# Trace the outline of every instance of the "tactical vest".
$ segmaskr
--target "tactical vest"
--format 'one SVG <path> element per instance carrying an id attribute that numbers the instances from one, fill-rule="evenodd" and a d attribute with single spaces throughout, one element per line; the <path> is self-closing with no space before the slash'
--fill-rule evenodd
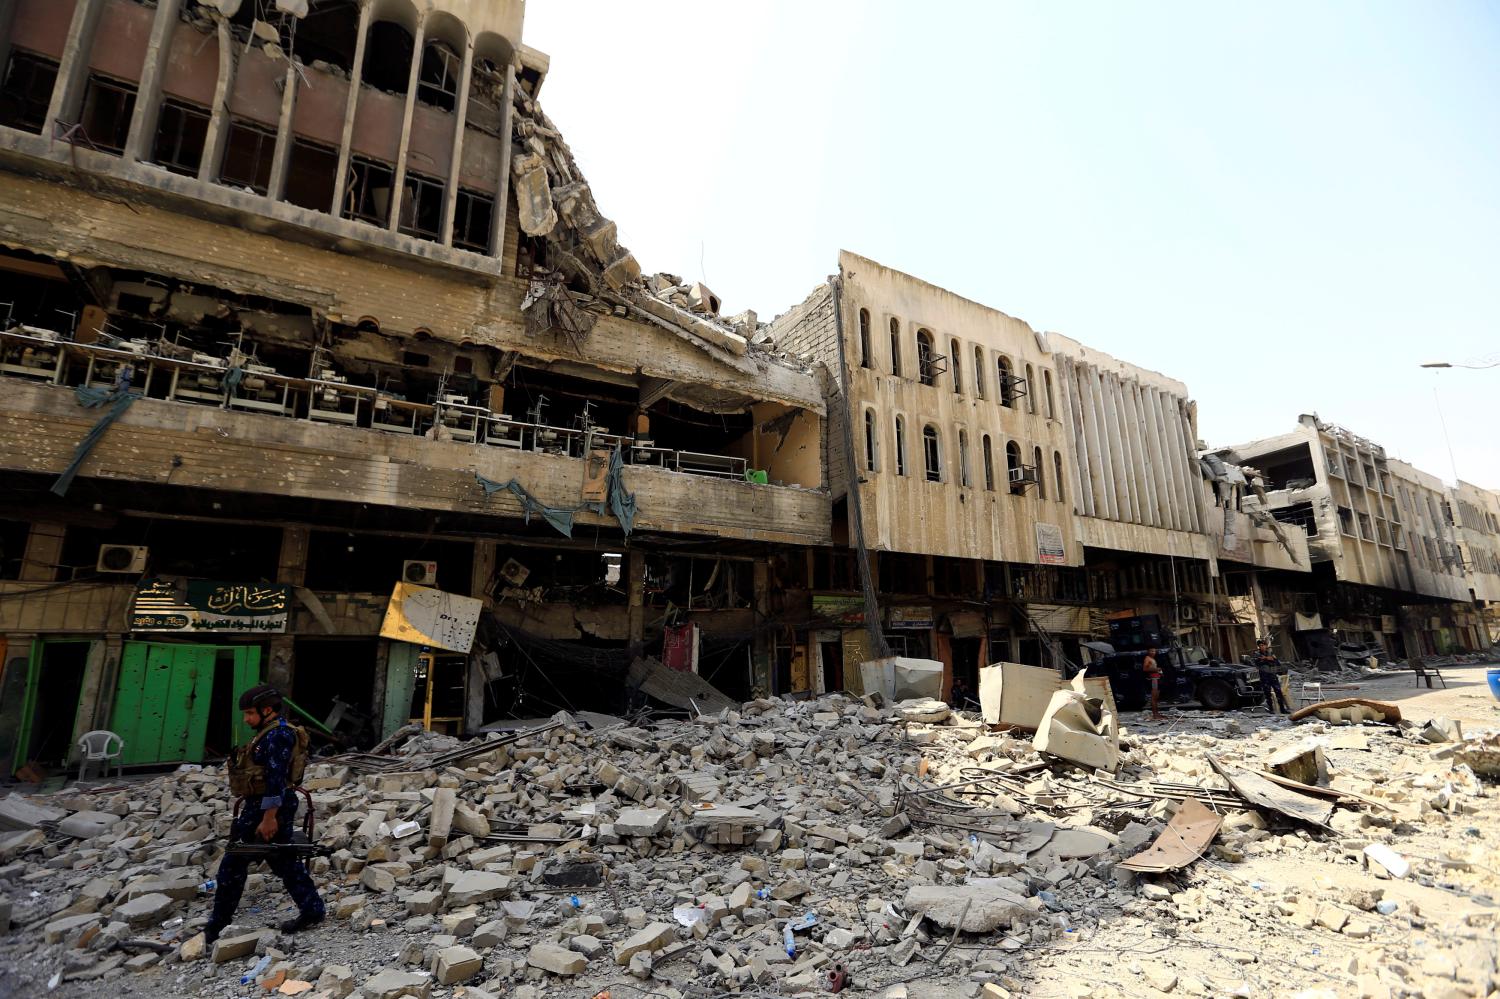
<path id="1" fill-rule="evenodd" d="M 267 793 L 266 768 L 261 764 L 253 762 L 252 751 L 261 738 L 284 722 L 279 722 L 275 725 L 269 726 L 258 733 L 250 743 L 232 752 L 228 763 L 229 789 L 235 797 L 263 796 Z M 300 785 L 309 755 L 310 737 L 304 728 L 292 725 L 286 725 L 296 735 L 289 764 L 287 784 L 288 789 Z"/>

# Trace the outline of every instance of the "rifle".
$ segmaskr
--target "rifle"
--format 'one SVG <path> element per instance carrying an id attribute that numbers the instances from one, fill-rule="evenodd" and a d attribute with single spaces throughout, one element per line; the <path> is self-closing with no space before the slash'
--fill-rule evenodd
<path id="1" fill-rule="evenodd" d="M 259 860 L 269 860 L 279 857 L 291 857 L 303 860 L 318 856 L 331 856 L 335 851 L 331 847 L 310 842 L 296 834 L 290 842 L 278 843 L 270 843 L 231 841 L 225 844 L 225 855 L 243 856 Z"/>

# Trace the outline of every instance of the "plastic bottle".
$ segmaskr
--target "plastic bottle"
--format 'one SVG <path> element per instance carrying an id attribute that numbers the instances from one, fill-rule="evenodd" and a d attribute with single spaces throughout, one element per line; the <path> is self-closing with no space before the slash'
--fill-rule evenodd
<path id="1" fill-rule="evenodd" d="M 582 902 L 576 894 L 574 894 L 569 897 L 570 905 L 576 910 L 581 910 L 583 906 Z"/>
<path id="2" fill-rule="evenodd" d="M 271 955 L 268 954 L 263 956 L 249 972 L 243 975 L 240 980 L 240 985 L 248 985 L 257 980 L 261 974 L 269 965 L 271 961 Z"/>
<path id="3" fill-rule="evenodd" d="M 212 894 L 216 891 L 217 883 L 215 879 L 209 879 L 202 883 L 198 888 L 198 894 Z"/>

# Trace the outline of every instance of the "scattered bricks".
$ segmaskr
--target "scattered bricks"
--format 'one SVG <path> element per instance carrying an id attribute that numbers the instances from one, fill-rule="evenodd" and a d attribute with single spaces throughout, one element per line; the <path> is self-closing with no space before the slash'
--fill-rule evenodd
<path id="1" fill-rule="evenodd" d="M 474 932 L 478 921 L 478 909 L 470 908 L 463 910 L 446 914 L 442 918 L 442 923 L 445 933 L 458 937 L 468 937 Z"/>
<path id="2" fill-rule="evenodd" d="M 762 853 L 769 853 L 777 851 L 781 846 L 783 838 L 783 832 L 779 829 L 768 829 L 758 835 L 755 841 L 755 848 Z"/>
<path id="3" fill-rule="evenodd" d="M 447 844 L 455 816 L 456 806 L 456 792 L 451 788 L 438 788 L 434 793 L 428 825 L 428 841 L 429 845 L 440 849 Z"/>
<path id="4" fill-rule="evenodd" d="M 676 930 L 667 923 L 651 923 L 624 941 L 615 945 L 613 953 L 616 965 L 627 966 L 636 954 L 645 953 L 665 947 L 676 939 Z"/>
<path id="5" fill-rule="evenodd" d="M 18 793 L 12 793 L 0 801 L 0 829 L 21 830 L 29 830 L 36 829 L 46 823 L 56 823 L 62 821 L 68 814 L 66 810 L 47 806 L 37 805 Z"/>
<path id="6" fill-rule="evenodd" d="M 582 973 L 587 968 L 587 959 L 581 954 L 551 943 L 536 943 L 529 949 L 527 956 L 527 966 L 538 968 L 551 974 L 571 976 Z"/>
<path id="7" fill-rule="evenodd" d="M 571 938 L 568 943 L 568 949 L 582 954 L 591 959 L 600 955 L 605 949 L 605 943 L 593 935 L 581 934 Z"/>
<path id="8" fill-rule="evenodd" d="M 443 884 L 449 907 L 456 907 L 478 904 L 498 898 L 509 892 L 511 881 L 509 877 L 497 873 L 482 871 L 458 871 L 450 868 L 445 871 Z"/>
<path id="9" fill-rule="evenodd" d="M 808 893 L 809 887 L 806 883 L 798 879 L 792 878 L 776 886 L 771 892 L 772 898 L 787 901 L 793 901 Z"/>
<path id="10" fill-rule="evenodd" d="M 479 811 L 464 803 L 458 801 L 454 808 L 452 818 L 452 827 L 465 835 L 478 837 L 490 835 L 491 830 L 489 822 Z"/>
<path id="11" fill-rule="evenodd" d="M 46 846 L 46 835 L 40 830 L 33 829 L 0 835 L 0 862 L 8 862 L 15 858 Z"/>
<path id="12" fill-rule="evenodd" d="M 211 959 L 213 963 L 220 964 L 245 957 L 255 952 L 263 935 L 260 931 L 229 937 L 220 937 L 213 945 Z"/>
<path id="13" fill-rule="evenodd" d="M 487 948 L 501 945 L 505 941 L 508 931 L 507 923 L 502 919 L 488 922 L 478 927 L 472 935 L 470 942 L 472 946 L 479 948 Z"/>
<path id="14" fill-rule="evenodd" d="M 317 982 L 317 988 L 320 992 L 325 992 L 329 994 L 330 999 L 344 999 L 354 990 L 354 975 L 351 967 L 340 965 L 325 965 Z"/>
<path id="15" fill-rule="evenodd" d="M 395 877 L 382 865 L 369 865 L 361 872 L 360 883 L 365 890 L 378 893 L 387 893 L 395 890 L 397 885 Z"/>
<path id="16" fill-rule="evenodd" d="M 400 899 L 406 906 L 408 916 L 432 915 L 438 912 L 442 901 L 442 896 L 440 892 L 433 890 L 419 890 L 401 893 Z"/>
<path id="17" fill-rule="evenodd" d="M 150 950 L 127 959 L 124 966 L 127 971 L 134 972 L 142 972 L 159 963 L 161 959 L 160 955 Z"/>
<path id="18" fill-rule="evenodd" d="M 391 969 L 385 969 L 365 980 L 363 991 L 366 999 L 397 999 L 404 996 L 411 996 L 417 999 L 428 999 L 431 989 L 431 977 L 426 974 L 402 972 Z"/>
<path id="19" fill-rule="evenodd" d="M 664 809 L 632 809 L 623 810 L 614 822 L 615 831 L 619 836 L 640 837 L 648 837 L 657 835 L 665 829 L 670 814 Z"/>
<path id="20" fill-rule="evenodd" d="M 174 905 L 174 900 L 163 894 L 154 893 L 135 898 L 116 907 L 114 914 L 115 918 L 127 922 L 133 929 L 140 929 L 161 922 Z"/>
<path id="21" fill-rule="evenodd" d="M 102 917 L 96 914 L 81 914 L 61 918 L 48 923 L 43 928 L 43 939 L 46 944 L 57 944 L 81 934 L 85 929 L 102 924 Z"/>
<path id="22" fill-rule="evenodd" d="M 753 894 L 749 881 L 745 881 L 736 886 L 727 899 L 727 905 L 730 912 L 738 915 L 750 904 Z"/>
<path id="23" fill-rule="evenodd" d="M 192 936 L 182 943 L 178 952 L 178 960 L 183 963 L 187 963 L 201 959 L 205 953 L 206 943 L 204 934 L 200 932 Z"/>
<path id="24" fill-rule="evenodd" d="M 467 981 L 479 974 L 483 966 L 483 961 L 478 953 L 466 946 L 456 945 L 445 948 L 437 954 L 433 968 L 438 985 L 451 985 Z"/>
<path id="25" fill-rule="evenodd" d="M 79 811 L 58 822 L 57 828 L 60 833 L 79 839 L 86 840 L 94 838 L 107 832 L 119 821 L 119 816 L 109 813 L 94 811 Z"/>
<path id="26" fill-rule="evenodd" d="M 781 852 L 780 862 L 783 869 L 790 870 L 804 869 L 806 865 L 806 852 L 801 849 L 788 849 Z"/>

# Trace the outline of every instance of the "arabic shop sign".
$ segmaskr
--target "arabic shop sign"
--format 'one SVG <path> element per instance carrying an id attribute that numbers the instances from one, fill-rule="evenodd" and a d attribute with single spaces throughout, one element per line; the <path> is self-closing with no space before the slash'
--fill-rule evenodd
<path id="1" fill-rule="evenodd" d="M 290 604 L 290 586 L 282 584 L 248 584 L 201 580 L 151 579 L 138 583 L 130 618 L 130 630 L 140 632 L 234 633 L 284 633 L 287 627 Z"/>

